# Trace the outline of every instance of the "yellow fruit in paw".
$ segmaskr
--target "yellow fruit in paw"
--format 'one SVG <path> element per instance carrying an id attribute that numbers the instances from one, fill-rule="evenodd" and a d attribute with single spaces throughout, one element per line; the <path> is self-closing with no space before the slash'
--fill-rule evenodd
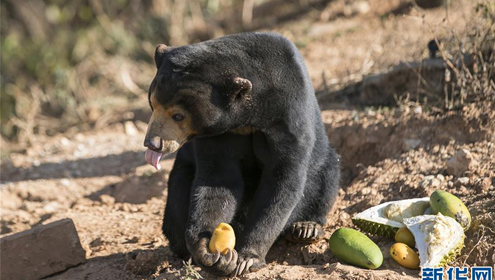
<path id="1" fill-rule="evenodd" d="M 419 269 L 419 266 L 420 262 L 418 254 L 412 249 L 410 247 L 403 243 L 395 243 L 390 249 L 390 254 L 395 261 L 402 266 L 411 269 Z"/>
<path id="2" fill-rule="evenodd" d="M 233 250 L 235 246 L 235 234 L 233 228 L 229 224 L 225 223 L 220 223 L 215 229 L 212 237 L 209 244 L 209 249 L 211 253 L 215 253 L 219 252 L 222 254 L 226 254 L 229 249 Z"/>

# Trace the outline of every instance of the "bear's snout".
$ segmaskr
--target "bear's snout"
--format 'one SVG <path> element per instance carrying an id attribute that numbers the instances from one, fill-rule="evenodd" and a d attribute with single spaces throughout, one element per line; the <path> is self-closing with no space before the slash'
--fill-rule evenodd
<path id="1" fill-rule="evenodd" d="M 162 150 L 163 146 L 163 140 L 159 137 L 157 136 L 153 137 L 149 137 L 147 134 L 144 141 L 144 146 L 148 148 L 153 151 L 159 152 Z"/>

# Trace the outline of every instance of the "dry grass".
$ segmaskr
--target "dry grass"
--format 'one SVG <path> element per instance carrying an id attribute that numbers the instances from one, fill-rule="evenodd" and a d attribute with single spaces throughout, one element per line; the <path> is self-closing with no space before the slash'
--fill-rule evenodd
<path id="1" fill-rule="evenodd" d="M 435 40 L 439 50 L 440 56 L 448 67 L 448 71 L 445 72 L 444 87 L 444 108 L 451 109 L 458 107 L 462 107 L 465 103 L 483 100 L 495 100 L 495 53 L 494 49 L 495 43 L 495 3 L 487 1 L 483 1 L 476 5 L 476 16 L 470 24 L 465 34 L 458 34 L 454 29 L 450 30 L 450 37 L 441 40 L 435 36 Z M 447 16 L 446 20 L 450 22 L 447 9 Z"/>

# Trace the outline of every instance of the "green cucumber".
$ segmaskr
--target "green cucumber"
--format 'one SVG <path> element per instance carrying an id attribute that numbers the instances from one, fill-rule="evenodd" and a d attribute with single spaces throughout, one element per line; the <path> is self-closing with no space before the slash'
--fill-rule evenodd
<path id="1" fill-rule="evenodd" d="M 375 269 L 381 266 L 383 261 L 383 256 L 379 247 L 370 239 L 362 233 L 356 230 L 348 228 L 340 228 L 333 233 L 329 241 L 329 248 L 334 255 L 340 260 L 347 263 L 364 268 Z"/>

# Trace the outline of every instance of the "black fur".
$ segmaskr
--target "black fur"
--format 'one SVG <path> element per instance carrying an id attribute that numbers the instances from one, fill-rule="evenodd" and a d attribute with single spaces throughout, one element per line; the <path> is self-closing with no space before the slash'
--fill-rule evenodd
<path id="1" fill-rule="evenodd" d="M 242 33 L 183 47 L 171 48 L 157 54 L 158 71 L 149 92 L 155 91 L 159 103 L 178 102 L 194 116 L 192 122 L 197 135 L 179 150 L 168 184 L 168 195 L 163 226 L 163 230 L 173 251 L 183 258 L 191 256 L 204 269 L 216 275 L 227 275 L 240 271 L 238 265 L 244 262 L 252 265 L 244 270 L 257 270 L 265 264 L 265 255 L 276 239 L 294 222 L 311 221 L 324 225 L 327 214 L 336 199 L 340 175 L 338 155 L 329 144 L 311 82 L 301 55 L 293 44 L 280 35 L 273 33 Z M 204 251 L 205 240 L 210 239 L 213 229 L 222 221 L 233 225 L 237 239 L 236 248 L 239 258 L 218 261 Z M 233 130 L 242 127 L 251 127 L 256 132 L 246 135 L 234 134 Z"/>

